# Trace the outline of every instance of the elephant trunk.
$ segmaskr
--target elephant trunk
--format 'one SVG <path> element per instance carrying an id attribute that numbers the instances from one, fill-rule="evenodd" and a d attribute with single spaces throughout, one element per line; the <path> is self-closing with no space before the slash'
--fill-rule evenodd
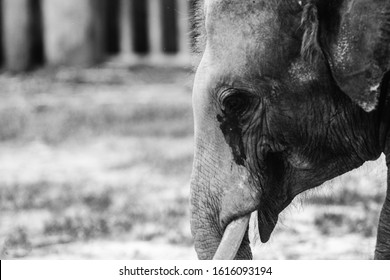
<path id="1" fill-rule="evenodd" d="M 229 223 L 223 231 L 215 222 L 207 222 L 213 220 L 212 216 L 200 218 L 195 214 L 192 215 L 191 224 L 192 232 L 194 237 L 195 247 L 199 259 L 206 260 L 222 260 L 245 259 L 252 259 L 252 253 L 249 245 L 248 228 L 250 215 L 238 218 Z"/>
<path id="2" fill-rule="evenodd" d="M 249 244 L 248 231 L 248 225 L 250 214 L 257 209 L 259 199 L 257 199 L 258 195 L 249 187 L 248 178 L 249 174 L 244 167 L 235 165 L 232 160 L 228 160 L 212 156 L 218 154 L 213 152 L 200 143 L 204 143 L 202 140 L 197 140 L 194 163 L 191 185 L 191 228 L 194 239 L 196 249 L 199 259 L 226 259 L 230 258 L 241 259 L 251 259 L 252 256 Z"/>
<path id="3" fill-rule="evenodd" d="M 216 258 L 252 259 L 252 255 L 249 244 L 247 221 L 242 222 L 241 218 L 248 216 L 258 208 L 260 200 L 261 191 L 252 181 L 253 177 L 247 168 L 234 154 L 235 148 L 222 132 L 224 128 L 219 119 L 221 113 L 213 114 L 214 106 L 207 86 L 213 75 L 206 75 L 208 64 L 204 64 L 205 58 L 204 56 L 196 74 L 193 97 L 195 137 L 195 153 L 191 182 L 191 229 L 195 244 L 195 248 L 200 259 L 212 259 L 217 251 L 221 241 L 225 239 L 227 243 L 234 241 L 234 250 L 229 250 L 229 257 L 219 253 Z M 226 251 L 223 244 L 219 252 Z M 229 232 L 232 227 L 234 232 Z M 225 230 L 227 235 L 224 237 Z"/>

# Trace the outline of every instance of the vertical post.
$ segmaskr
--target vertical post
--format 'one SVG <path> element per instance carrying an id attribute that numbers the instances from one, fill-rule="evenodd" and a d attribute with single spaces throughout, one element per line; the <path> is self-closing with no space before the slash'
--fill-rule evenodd
<path id="1" fill-rule="evenodd" d="M 104 18 L 103 13 L 104 5 L 104 1 L 100 0 L 43 0 L 45 40 L 44 39 L 47 63 L 54 65 L 61 65 L 84 66 L 91 65 L 101 61 L 104 56 Z"/>
<path id="2" fill-rule="evenodd" d="M 0 0 L 0 66 L 4 65 L 3 64 L 3 16 L 2 11 L 3 5 L 2 1 L 4 0 Z"/>
<path id="3" fill-rule="evenodd" d="M 5 66 L 8 70 L 18 72 L 27 70 L 31 65 L 32 60 L 31 55 L 32 41 L 30 29 L 31 25 L 31 12 L 29 8 L 29 0 L 3 0 L 3 6 L 2 10 L 4 47 L 3 49 L 4 53 Z"/>
<path id="4" fill-rule="evenodd" d="M 150 53 L 150 59 L 154 61 L 158 61 L 162 59 L 162 15 L 161 0 L 148 0 L 148 26 Z"/>
<path id="5" fill-rule="evenodd" d="M 176 0 L 177 4 L 178 16 L 178 35 L 179 55 L 181 60 L 183 60 L 183 63 L 189 63 L 191 50 L 190 45 L 190 18 L 189 20 L 190 15 L 190 11 L 189 0 Z"/>
<path id="6" fill-rule="evenodd" d="M 126 62 L 132 59 L 134 55 L 134 43 L 133 45 L 134 36 L 133 32 L 134 32 L 133 24 L 131 16 L 133 15 L 133 0 L 121 0 L 120 3 L 120 47 L 121 55 Z"/>

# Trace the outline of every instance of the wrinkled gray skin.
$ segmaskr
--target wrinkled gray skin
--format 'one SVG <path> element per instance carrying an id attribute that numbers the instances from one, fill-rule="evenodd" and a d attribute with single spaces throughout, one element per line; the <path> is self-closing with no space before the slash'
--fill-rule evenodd
<path id="1" fill-rule="evenodd" d="M 366 161 L 377 159 L 384 152 L 390 164 L 389 108 L 387 99 L 390 39 L 390 0 L 320 0 L 306 1 L 284 0 L 205 0 L 200 2 L 199 13 L 202 20 L 199 25 L 204 41 L 202 47 L 202 58 L 197 70 L 193 93 L 193 102 L 195 122 L 195 155 L 191 186 L 191 226 L 199 259 L 211 259 L 215 253 L 227 225 L 234 220 L 257 211 L 260 237 L 263 242 L 267 242 L 277 222 L 279 213 L 300 193 L 317 186 L 328 180 L 360 166 Z M 390 259 L 390 196 L 388 192 L 379 223 L 375 259 Z M 236 256 L 237 260 L 252 258 L 247 234 Z"/>

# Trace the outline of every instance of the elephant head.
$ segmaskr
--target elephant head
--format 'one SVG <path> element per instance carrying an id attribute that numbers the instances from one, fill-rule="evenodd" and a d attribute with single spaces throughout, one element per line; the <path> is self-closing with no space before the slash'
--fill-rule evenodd
<path id="1" fill-rule="evenodd" d="M 195 125 L 195 153 L 191 185 L 191 227 L 199 259 L 212 259 L 223 238 L 236 249 L 228 254 L 237 259 L 251 258 L 247 228 L 248 215 L 257 210 L 259 235 L 262 242 L 268 241 L 280 214 L 298 194 L 320 185 L 326 181 L 362 165 L 365 161 L 377 159 L 386 149 L 389 114 L 387 108 L 390 54 L 390 0 L 203 0 L 198 3 L 198 27 L 200 38 L 201 59 L 197 69 L 193 92 L 193 102 Z M 223 247 L 220 251 L 230 250 Z"/>

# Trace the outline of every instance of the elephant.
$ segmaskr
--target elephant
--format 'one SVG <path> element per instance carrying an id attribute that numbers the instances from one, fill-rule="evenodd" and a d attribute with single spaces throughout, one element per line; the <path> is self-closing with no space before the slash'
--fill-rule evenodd
<path id="1" fill-rule="evenodd" d="M 198 259 L 252 259 L 248 231 L 249 216 L 257 210 L 257 224 L 261 242 L 268 242 L 277 223 L 279 215 L 297 195 L 358 167 L 367 161 L 377 160 L 384 153 L 388 168 L 390 164 L 390 88 L 390 0 L 198 0 L 195 17 L 199 60 L 196 67 L 192 97 L 194 118 L 194 157 L 190 193 L 191 230 Z M 389 186 L 380 216 L 374 259 L 390 259 L 390 190 Z"/>

